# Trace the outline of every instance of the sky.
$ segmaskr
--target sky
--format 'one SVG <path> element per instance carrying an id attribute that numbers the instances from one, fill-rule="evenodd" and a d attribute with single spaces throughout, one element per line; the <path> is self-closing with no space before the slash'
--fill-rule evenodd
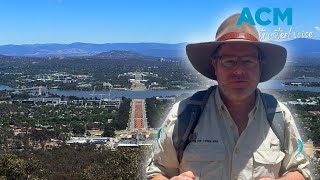
<path id="1" fill-rule="evenodd" d="M 23 44 L 61 43 L 66 44 L 77 42 L 92 43 L 102 44 L 103 43 L 127 43 L 148 42 L 169 43 L 198 42 L 213 41 L 215 38 L 215 33 L 221 22 L 229 16 L 235 13 L 240 13 L 244 7 L 248 7 L 253 16 L 257 9 L 262 7 L 266 7 L 271 9 L 278 8 L 283 11 L 287 8 L 292 8 L 292 14 L 293 24 L 290 26 L 280 21 L 280 25 L 256 26 L 259 31 L 263 27 L 267 33 L 271 33 L 280 27 L 285 34 L 291 27 L 293 32 L 313 32 L 313 39 L 320 39 L 320 10 L 319 12 L 320 1 L 297 1 L 279 0 L 257 1 L 250 0 L 246 1 L 242 0 L 223 0 L 219 1 L 209 0 L 0 0 L 0 45 L 14 44 L 18 45 Z M 270 14 L 263 14 L 262 18 L 266 18 L 273 19 L 272 11 Z"/>

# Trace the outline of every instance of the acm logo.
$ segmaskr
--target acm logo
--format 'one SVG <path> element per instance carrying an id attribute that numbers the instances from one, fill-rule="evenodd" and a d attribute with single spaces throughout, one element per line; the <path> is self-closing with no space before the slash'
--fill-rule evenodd
<path id="1" fill-rule="evenodd" d="M 255 12 L 254 17 L 253 17 L 249 8 L 247 7 L 243 8 L 243 9 L 237 22 L 237 25 L 241 25 L 243 23 L 249 23 L 250 25 L 254 25 L 256 24 L 254 20 L 255 19 L 257 23 L 258 24 L 264 26 L 270 25 L 272 23 L 271 22 L 273 22 L 273 25 L 278 25 L 279 23 L 279 18 L 283 23 L 286 19 L 287 23 L 287 25 L 292 25 L 292 8 L 286 8 L 283 12 L 278 8 L 273 8 L 273 12 L 272 14 L 273 16 L 272 21 L 269 19 L 270 18 L 263 20 L 260 15 L 264 13 L 270 16 L 270 14 L 272 11 L 272 9 L 266 7 L 260 8 Z"/>

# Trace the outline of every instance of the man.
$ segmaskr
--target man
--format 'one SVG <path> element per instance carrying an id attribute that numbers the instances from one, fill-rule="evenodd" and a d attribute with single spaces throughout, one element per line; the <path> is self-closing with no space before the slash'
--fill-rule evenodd
<path id="1" fill-rule="evenodd" d="M 302 143 L 294 121 L 290 112 L 284 105 L 275 100 L 281 116 L 275 116 L 275 111 L 272 117 L 273 121 L 282 121 L 282 126 L 274 128 L 268 117 L 264 95 L 257 88 L 258 83 L 269 80 L 283 69 L 287 54 L 286 49 L 278 45 L 260 42 L 257 30 L 247 23 L 236 25 L 240 14 L 235 14 L 225 20 L 217 30 L 216 41 L 212 42 L 193 44 L 187 45 L 187 54 L 192 65 L 203 75 L 218 82 L 218 87 L 209 95 L 193 132 L 194 137 L 184 148 L 181 160 L 175 144 L 177 138 L 175 134 L 179 123 L 183 120 L 181 115 L 188 104 L 189 99 L 176 103 L 171 110 L 165 121 L 154 150 L 154 156 L 147 169 L 147 175 L 149 179 L 158 180 L 166 179 L 179 180 L 191 180 L 198 179 L 205 180 L 228 179 L 258 179 L 262 180 L 273 179 L 311 179 L 310 172 L 307 168 L 308 162 L 302 150 Z"/>

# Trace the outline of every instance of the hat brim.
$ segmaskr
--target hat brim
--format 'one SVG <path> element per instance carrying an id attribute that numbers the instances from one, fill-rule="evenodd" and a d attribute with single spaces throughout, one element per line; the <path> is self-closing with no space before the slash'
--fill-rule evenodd
<path id="1" fill-rule="evenodd" d="M 231 41 L 219 41 L 190 44 L 187 45 L 186 48 L 187 55 L 191 63 L 195 69 L 203 75 L 211 79 L 216 80 L 215 71 L 211 63 L 211 57 L 212 53 L 216 50 L 216 48 L 222 44 L 231 43 L 248 43 L 256 45 L 261 50 L 263 54 L 262 59 L 262 70 L 260 80 L 260 82 L 264 82 L 270 79 L 279 73 L 283 68 L 286 62 L 287 54 L 287 50 L 283 47 L 279 45 L 269 43 L 261 42 L 257 42 L 238 40 Z"/>

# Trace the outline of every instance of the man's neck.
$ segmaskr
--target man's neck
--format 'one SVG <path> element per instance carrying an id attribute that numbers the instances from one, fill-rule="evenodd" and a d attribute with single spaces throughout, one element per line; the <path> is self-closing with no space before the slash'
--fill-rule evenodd
<path id="1" fill-rule="evenodd" d="M 248 115 L 255 105 L 256 97 L 256 95 L 254 91 L 251 95 L 246 98 L 242 99 L 236 99 L 238 100 L 231 99 L 221 93 L 220 95 L 230 114 L 235 124 L 237 125 L 239 134 L 239 136 L 246 127 L 249 119 L 248 120 Z"/>
<path id="2" fill-rule="evenodd" d="M 228 110 L 232 109 L 236 109 L 241 111 L 246 110 L 249 112 L 252 110 L 255 104 L 256 99 L 256 95 L 255 90 L 252 94 L 245 98 L 239 99 L 232 99 L 225 95 L 220 90 L 220 95 L 222 100 L 228 109 Z"/>

